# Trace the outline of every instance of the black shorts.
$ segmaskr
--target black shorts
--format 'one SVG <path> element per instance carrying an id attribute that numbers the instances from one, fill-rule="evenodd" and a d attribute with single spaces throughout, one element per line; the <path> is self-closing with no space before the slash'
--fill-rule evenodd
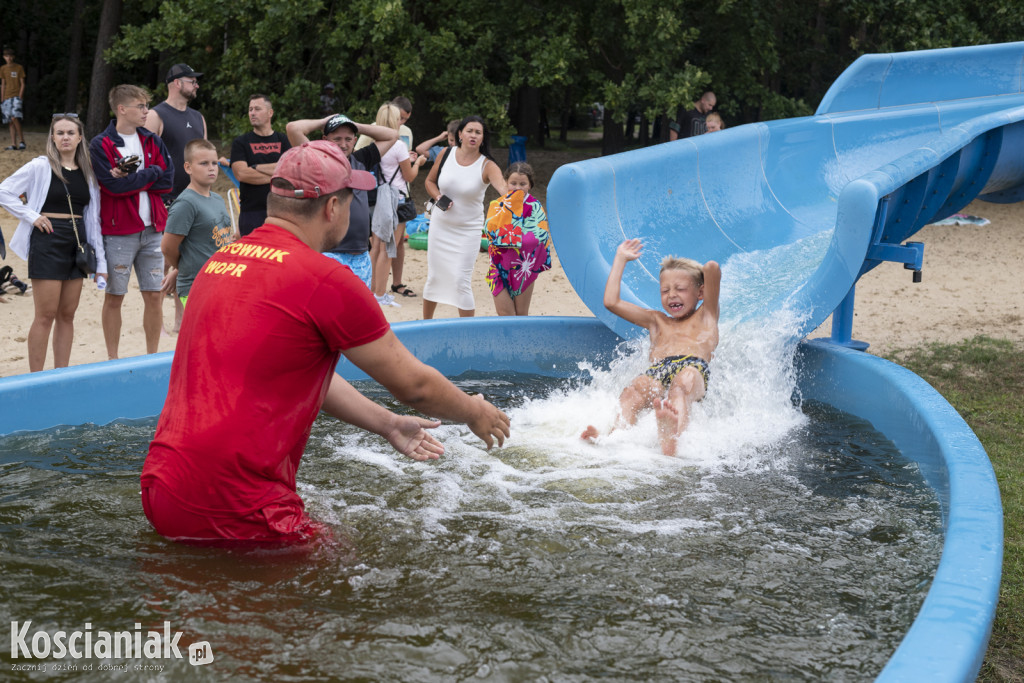
<path id="1" fill-rule="evenodd" d="M 32 279 L 67 280 L 83 278 L 87 275 L 76 266 L 76 255 L 78 245 L 70 219 L 54 218 L 50 220 L 53 229 L 53 233 L 44 233 L 33 227 L 30 237 L 30 243 L 28 263 L 28 277 Z M 83 220 L 76 219 L 80 240 L 84 244 L 86 240 Z"/>

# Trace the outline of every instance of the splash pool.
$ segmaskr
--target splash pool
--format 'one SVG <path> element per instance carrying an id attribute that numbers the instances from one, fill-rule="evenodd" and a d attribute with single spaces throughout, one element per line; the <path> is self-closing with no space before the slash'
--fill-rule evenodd
<path id="1" fill-rule="evenodd" d="M 479 520 L 502 515 L 501 505 L 481 508 L 474 525 L 460 527 L 436 512 L 391 521 L 375 540 L 355 537 L 354 554 L 343 562 L 321 556 L 294 561 L 271 558 L 230 563 L 166 543 L 148 531 L 131 497 L 78 496 L 74 488 L 90 480 L 77 472 L 102 469 L 102 487 L 131 487 L 138 470 L 108 462 L 85 464 L 62 458 L 54 466 L 34 469 L 68 484 L 58 504 L 31 517 L 38 526 L 24 531 L 47 537 L 47 514 L 90 516 L 96 525 L 112 524 L 132 540 L 113 552 L 115 565 L 142 589 L 128 609 L 174 619 L 187 613 L 214 625 L 204 636 L 233 644 L 226 649 L 250 663 L 245 675 L 276 674 L 304 678 L 299 651 L 338 648 L 344 608 L 337 605 L 318 614 L 300 640 L 284 638 L 280 652 L 246 652 L 246 640 L 273 641 L 273 625 L 259 622 L 252 632 L 243 627 L 244 617 L 270 607 L 264 600 L 281 599 L 274 607 L 299 616 L 324 600 L 323 591 L 357 592 L 378 599 L 382 615 L 396 608 L 387 598 L 391 586 L 415 579 L 421 582 L 421 597 L 404 597 L 398 611 L 421 615 L 422 621 L 382 617 L 355 631 L 335 657 L 365 653 L 381 638 L 396 643 L 394 678 L 417 674 L 427 659 L 457 678 L 516 676 L 506 660 L 466 660 L 477 630 L 489 628 L 488 618 L 465 622 L 457 629 L 465 647 L 452 649 L 428 622 L 439 589 L 443 598 L 445 563 L 423 562 L 440 576 L 390 574 L 374 562 L 393 550 L 389 533 L 414 568 L 421 549 L 417 529 L 434 529 L 434 547 L 452 556 L 449 565 L 476 582 L 483 599 L 501 603 L 501 610 L 537 611 L 552 621 L 553 641 L 532 630 L 511 634 L 521 646 L 514 657 L 527 661 L 559 647 L 579 646 L 612 671 L 638 653 L 623 636 L 636 610 L 616 611 L 617 601 L 601 602 L 617 592 L 648 602 L 649 611 L 700 621 L 700 606 L 740 622 L 749 614 L 784 614 L 783 604 L 795 601 L 782 584 L 771 586 L 782 593 L 777 610 L 768 602 L 745 603 L 727 595 L 689 594 L 685 562 L 656 589 L 631 581 L 627 571 L 613 590 L 589 585 L 583 572 L 577 584 L 594 633 L 561 631 L 554 625 L 574 613 L 563 591 L 538 597 L 516 594 L 515 582 L 491 565 L 477 563 L 505 531 Z M 955 412 L 919 377 L 879 359 L 812 341 L 799 345 L 795 382 L 800 400 L 832 406 L 872 425 L 930 487 L 934 521 L 945 539 L 938 567 L 914 586 L 926 596 L 905 636 L 886 660 L 879 679 L 970 680 L 980 665 L 997 597 L 1001 551 L 1001 513 L 995 481 L 980 444 Z M 581 357 L 598 369 L 614 361 L 619 338 L 591 319 L 479 319 L 454 323 L 420 323 L 395 326 L 400 337 L 420 357 L 453 377 L 476 371 L 481 378 L 513 369 L 531 376 L 568 377 L 577 374 Z M 149 417 L 158 413 L 166 388 L 169 354 L 0 380 L 0 397 L 9 408 L 0 415 L 0 433 Z M 616 555 L 626 567 L 645 566 L 651 559 L 618 537 L 610 553 L 598 541 L 613 519 L 563 524 L 554 512 L 545 521 L 530 520 L 529 537 L 558 570 L 558 560 L 574 556 L 597 565 Z M 17 605 L 38 607 L 39 614 L 10 614 L 11 619 L 36 617 L 51 629 L 77 626 L 61 623 L 60 599 L 74 600 L 73 587 L 61 588 L 55 566 L 84 566 L 106 582 L 110 573 L 88 568 L 88 558 L 57 538 L 58 551 L 45 553 L 50 561 L 24 566 L 8 553 L 4 566 L 55 577 L 55 588 Z M 302 492 L 316 511 L 360 532 L 359 511 L 381 510 L 371 487 L 347 499 L 344 476 L 313 472 Z M 529 489 L 528 496 L 556 497 L 631 507 L 622 490 L 605 487 L 602 477 L 556 475 L 546 488 Z M 708 662 L 696 656 L 671 659 L 657 678 L 723 676 L 697 668 Z M 694 499 L 682 459 L 673 472 L 652 480 L 677 482 L 681 505 Z M 388 479 L 395 459 L 381 454 L 379 461 L 354 463 Z M 874 592 L 868 580 L 847 588 L 846 601 L 870 601 Z M 672 625 L 660 627 L 665 651 L 680 653 L 685 650 Z M 415 513 L 418 486 L 386 494 Z M 218 603 L 217 586 L 250 596 L 242 606 Z M 751 675 L 758 648 L 750 647 L 750 656 L 733 664 L 737 675 Z M 513 450 L 495 462 L 514 469 L 530 454 Z M 896 532 L 874 523 L 864 533 L 883 542 Z M 798 547 L 768 543 L 785 558 L 805 555 Z M 286 596 L 260 590 L 268 582 L 292 584 Z M 30 476 L 5 455 L 5 476 Z M 791 673 L 797 677 L 821 677 L 813 662 Z M 508 344 L 495 348 L 493 340 L 506 335 L 521 341 L 513 354 Z M 487 470 L 467 473 L 474 487 L 486 487 Z M 661 460 L 653 457 L 638 467 L 646 478 Z M 459 487 L 443 480 L 436 484 L 458 499 Z M 672 539 L 700 538 L 698 531 L 682 530 Z M 338 443 L 326 443 L 323 458 L 334 457 Z M 509 571 L 530 555 L 508 557 Z M 358 557 L 359 547 L 374 548 L 379 555 Z M 536 434 L 547 429 L 542 418 L 534 418 Z M 341 371 L 355 381 L 363 378 L 342 365 Z M 831 627 L 858 629 L 839 618 Z M 323 577 L 332 570 L 338 573 L 335 585 Z M 657 535 L 656 526 L 633 536 Z M 186 631 L 195 622 L 183 621 L 175 626 Z M 458 450 L 450 454 L 453 467 L 460 461 Z M 78 435 L 88 441 L 91 427 Z M 669 519 L 695 519 L 684 514 Z"/>

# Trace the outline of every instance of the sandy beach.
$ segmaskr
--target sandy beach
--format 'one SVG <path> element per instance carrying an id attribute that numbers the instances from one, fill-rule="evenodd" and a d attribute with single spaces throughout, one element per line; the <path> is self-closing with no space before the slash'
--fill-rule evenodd
<path id="1" fill-rule="evenodd" d="M 991 220 L 987 226 L 928 226 L 913 238 L 925 244 L 923 282 L 914 284 L 910 272 L 898 264 L 883 264 L 862 278 L 857 289 L 854 337 L 871 343 L 869 352 L 880 354 L 928 342 L 954 342 L 981 334 L 1023 342 L 1024 330 L 1024 206 L 974 202 L 962 212 Z M 9 287 L 0 306 L 0 377 L 28 372 L 26 334 L 33 318 L 32 292 L 15 295 Z M 107 360 L 99 316 L 104 295 L 91 281 L 86 283 L 75 320 L 75 339 L 70 361 L 74 365 Z M 581 316 L 591 315 L 573 289 L 555 257 L 552 270 L 538 277 L 530 314 Z M 121 357 L 143 354 L 145 349 L 142 321 L 142 300 L 133 276 L 124 304 Z M 43 150 L 45 134 L 27 134 L 28 152 L 0 152 L 0 179 L 5 177 Z M 487 267 L 487 254 L 479 254 L 474 275 L 477 315 L 492 316 L 496 314 L 484 277 Z M 426 252 L 408 248 L 403 281 L 419 294 L 426 278 Z M 17 222 L 5 211 L 0 210 L 0 224 L 9 250 L 4 264 L 11 265 L 18 277 L 27 281 L 27 267 L 8 247 Z M 401 308 L 385 308 L 385 315 L 390 322 L 417 320 L 421 317 L 421 297 L 398 298 Z M 173 350 L 177 336 L 172 333 L 161 335 L 160 352 Z M 165 300 L 165 327 L 171 329 L 174 314 L 172 300 Z M 457 317 L 455 308 L 439 305 L 436 318 Z M 828 321 L 811 337 L 828 336 L 830 328 Z M 230 186 L 223 177 L 215 188 L 223 194 Z M 413 198 L 423 191 L 421 174 Z M 48 352 L 46 369 L 52 368 L 52 348 Z M 546 183 L 551 173 L 537 172 Z"/>

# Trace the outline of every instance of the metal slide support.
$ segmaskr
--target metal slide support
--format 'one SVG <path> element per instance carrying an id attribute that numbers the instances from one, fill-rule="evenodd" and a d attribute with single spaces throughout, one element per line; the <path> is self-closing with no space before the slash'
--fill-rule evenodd
<path id="1" fill-rule="evenodd" d="M 852 339 L 852 332 L 856 284 L 854 284 L 842 301 L 832 313 L 831 331 L 830 342 L 837 345 L 856 350 L 864 351 L 869 347 L 869 343 Z"/>
<path id="2" fill-rule="evenodd" d="M 914 271 L 913 282 L 920 282 L 924 247 L 922 242 L 908 242 L 904 244 L 895 244 L 883 241 L 886 223 L 889 217 L 891 195 L 881 198 L 872 235 L 872 242 L 868 249 L 864 263 L 860 271 L 861 276 L 882 262 L 889 261 L 903 264 L 906 269 Z M 867 350 L 869 343 L 852 339 L 852 331 L 856 282 L 832 314 L 832 330 L 830 339 L 831 343 L 856 350 Z"/>

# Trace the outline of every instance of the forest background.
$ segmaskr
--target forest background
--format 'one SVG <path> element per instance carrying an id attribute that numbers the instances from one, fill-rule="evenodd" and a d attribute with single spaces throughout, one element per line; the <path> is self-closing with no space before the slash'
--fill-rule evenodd
<path id="1" fill-rule="evenodd" d="M 369 122 L 380 104 L 402 94 L 414 102 L 413 130 L 417 140 L 433 137 L 449 120 L 476 112 L 489 123 L 499 144 L 514 134 L 526 136 L 532 147 L 566 139 L 569 128 L 601 126 L 603 154 L 620 152 L 629 144 L 652 142 L 649 123 L 666 116 L 673 118 L 709 88 L 717 93 L 720 112 L 730 125 L 810 114 L 837 75 L 861 54 L 1012 41 L 1024 36 L 1024 16 L 1015 0 L 796 0 L 564 0 L 557 2 L 490 0 L 348 0 L 61 0 L 46 3 L 10 0 L 0 35 L 27 71 L 26 124 L 47 124 L 52 111 L 81 113 L 91 137 L 103 129 L 110 117 L 105 93 L 118 82 L 147 86 L 157 102 L 165 96 L 164 74 L 173 63 L 185 62 L 204 75 L 195 106 L 206 115 L 210 137 L 228 140 L 249 129 L 246 111 L 249 94 L 262 92 L 274 98 L 276 128 L 293 119 L 318 115 L 323 84 L 334 82 L 339 111 Z M 667 125 L 653 128 L 667 136 Z"/>

